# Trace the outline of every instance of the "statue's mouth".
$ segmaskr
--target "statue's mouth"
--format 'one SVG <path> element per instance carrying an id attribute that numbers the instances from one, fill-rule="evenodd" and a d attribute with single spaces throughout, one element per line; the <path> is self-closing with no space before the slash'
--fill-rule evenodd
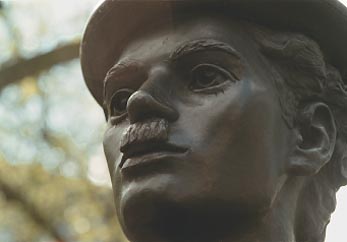
<path id="1" fill-rule="evenodd" d="M 188 148 L 169 143 L 148 142 L 144 143 L 136 143 L 128 146 L 123 150 L 123 154 L 122 159 L 119 166 L 121 168 L 137 165 L 137 164 L 147 162 L 152 160 L 156 160 L 165 156 L 175 155 L 179 154 L 183 154 L 187 152 Z"/>

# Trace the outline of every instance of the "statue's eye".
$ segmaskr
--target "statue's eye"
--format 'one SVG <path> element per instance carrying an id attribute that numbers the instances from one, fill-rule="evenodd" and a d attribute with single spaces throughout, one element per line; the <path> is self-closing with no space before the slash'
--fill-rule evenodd
<path id="1" fill-rule="evenodd" d="M 116 91 L 112 97 L 111 102 L 110 108 L 111 116 L 119 116 L 125 113 L 126 112 L 127 104 L 129 98 L 133 93 L 134 91 L 130 89 L 121 89 L 117 91 Z"/>
<path id="2" fill-rule="evenodd" d="M 221 84 L 225 83 L 227 81 L 232 81 L 236 79 L 227 71 L 222 68 L 215 65 L 209 64 L 200 64 L 193 68 L 191 72 L 191 76 L 192 80 L 189 86 L 189 88 L 193 91 L 197 92 L 212 88 L 213 87 L 218 86 Z"/>

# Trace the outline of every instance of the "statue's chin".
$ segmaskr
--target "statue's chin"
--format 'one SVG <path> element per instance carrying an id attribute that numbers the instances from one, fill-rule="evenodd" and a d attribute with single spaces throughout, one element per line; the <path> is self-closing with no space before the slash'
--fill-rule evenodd
<path id="1" fill-rule="evenodd" d="M 160 193 L 157 191 L 148 191 L 140 192 L 123 197 L 118 208 L 118 217 L 124 232 L 130 241 L 160 241 L 160 237 L 163 237 L 165 233 L 168 233 L 169 228 L 172 227 L 179 222 L 174 213 L 179 210 L 179 205 L 164 194 Z"/>
<path id="2" fill-rule="evenodd" d="M 199 177 L 190 176 L 183 172 L 172 172 L 170 173 L 157 173 L 122 183 L 115 183 L 119 186 L 115 186 L 118 217 L 124 231 L 130 241 L 150 242 L 157 241 L 165 241 L 164 237 L 169 238 L 173 238 L 178 235 L 186 237 L 188 239 L 177 241 L 204 241 L 204 238 L 192 238 L 192 236 L 201 236 L 205 238 L 213 238 L 224 237 L 226 233 L 233 233 L 233 231 L 246 231 L 250 225 L 250 221 L 257 221 L 257 218 L 261 218 L 264 214 L 271 206 L 271 202 L 275 193 L 262 191 L 261 193 L 256 191 L 247 196 L 238 189 L 233 188 L 220 190 L 218 189 L 209 189 L 204 180 Z"/>
<path id="3" fill-rule="evenodd" d="M 208 241 L 208 238 L 223 238 L 234 232 L 247 231 L 247 228 L 262 215 L 252 212 L 252 209 L 246 208 L 241 204 L 232 204 L 206 197 L 204 198 L 192 195 L 180 200 L 174 197 L 168 192 L 161 192 L 153 190 L 148 190 L 127 195 L 123 197 L 121 202 L 118 207 L 119 220 L 127 237 L 132 241 L 164 241 L 166 237 L 173 239 L 178 235 L 185 239 L 180 241 Z"/>
<path id="4" fill-rule="evenodd" d="M 162 173 L 158 172 L 149 176 L 145 176 L 122 184 L 118 183 L 117 191 L 115 199 L 116 201 L 118 216 L 123 229 L 129 238 L 133 238 L 133 235 L 138 235 L 142 238 L 147 234 L 156 234 L 165 233 L 165 231 L 178 226 L 176 225 L 182 223 L 184 211 L 195 211 L 191 205 L 196 201 L 204 201 L 200 194 L 204 194 L 203 189 L 205 187 L 199 179 L 192 180 L 190 176 L 183 176 L 181 172 Z M 135 238 L 131 241 L 137 241 Z M 178 216 L 179 213 L 183 215 Z"/>

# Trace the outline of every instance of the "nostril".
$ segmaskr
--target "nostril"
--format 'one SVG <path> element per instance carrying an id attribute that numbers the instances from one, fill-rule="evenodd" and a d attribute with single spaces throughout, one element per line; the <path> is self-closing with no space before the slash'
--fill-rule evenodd
<path id="1" fill-rule="evenodd" d="M 132 94 L 127 103 L 127 108 L 129 119 L 131 123 L 135 123 L 149 118 L 163 118 L 169 121 L 175 121 L 179 117 L 178 113 L 175 109 L 168 105 L 158 101 L 151 95 L 147 91 L 140 90 Z"/>

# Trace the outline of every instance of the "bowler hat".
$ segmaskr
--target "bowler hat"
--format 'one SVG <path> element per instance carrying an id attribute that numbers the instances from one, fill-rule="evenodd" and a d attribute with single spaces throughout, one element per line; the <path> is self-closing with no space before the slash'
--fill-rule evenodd
<path id="1" fill-rule="evenodd" d="M 221 14 L 267 26 L 274 29 L 301 33 L 315 40 L 320 46 L 323 51 L 328 62 L 337 68 L 346 80 L 347 70 L 347 8 L 337 0 L 206 0 L 104 0 L 96 9 L 91 16 L 85 29 L 81 45 L 81 64 L 85 81 L 92 94 L 100 105 L 103 101 L 103 80 L 107 72 L 117 61 L 123 49 L 128 42 L 146 30 L 154 22 L 169 26 L 177 19 L 182 18 L 181 14 L 191 11 L 200 12 L 209 11 L 213 13 Z"/>

